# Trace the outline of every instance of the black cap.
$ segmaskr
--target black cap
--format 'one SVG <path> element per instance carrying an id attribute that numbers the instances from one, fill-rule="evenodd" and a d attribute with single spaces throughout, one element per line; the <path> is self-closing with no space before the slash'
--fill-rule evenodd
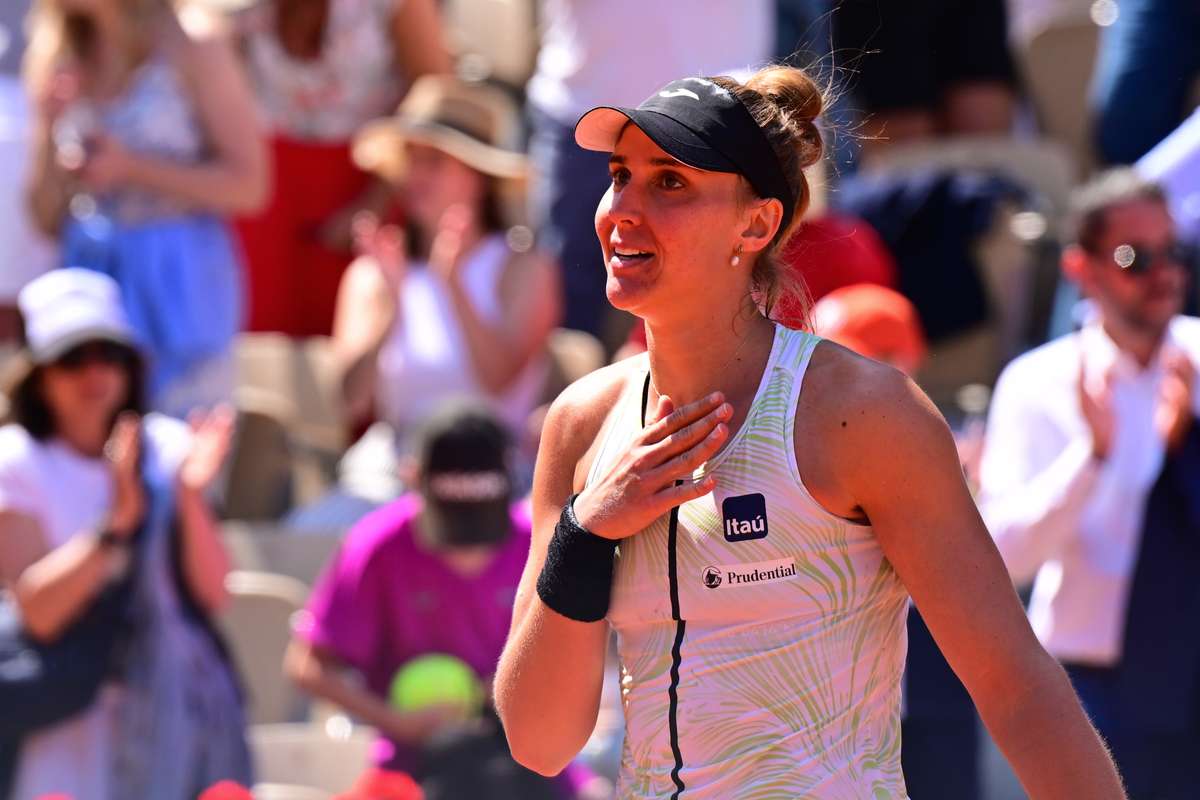
<path id="1" fill-rule="evenodd" d="M 625 124 L 633 123 L 668 154 L 687 165 L 704 170 L 739 174 L 746 178 L 760 197 L 778 199 L 784 207 L 780 230 L 786 230 L 795 212 L 795 200 L 778 159 L 765 134 L 747 109 L 735 95 L 707 78 L 691 77 L 669 83 L 634 109 L 604 106 L 591 109 L 582 116 L 575 127 L 575 141 L 584 149 L 611 153 Z"/>
<path id="2" fill-rule="evenodd" d="M 502 540 L 511 530 L 509 504 L 512 498 L 512 484 L 508 469 L 510 437 L 502 423 L 486 408 L 475 404 L 456 403 L 444 408 L 423 426 L 417 438 L 416 455 L 420 474 L 419 487 L 424 503 L 421 524 L 429 528 L 435 539 L 449 545 L 480 544 Z"/>

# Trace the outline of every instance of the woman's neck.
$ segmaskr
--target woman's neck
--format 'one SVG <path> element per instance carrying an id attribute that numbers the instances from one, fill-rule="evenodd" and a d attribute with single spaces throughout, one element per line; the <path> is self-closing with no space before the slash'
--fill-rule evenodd
<path id="1" fill-rule="evenodd" d="M 108 425 L 100 421 L 93 422 L 89 421 L 72 425 L 58 425 L 57 436 L 71 448 L 81 455 L 90 458 L 98 458 L 103 455 L 108 436 Z"/>
<path id="2" fill-rule="evenodd" d="M 116 10 L 107 13 L 95 15 L 94 20 L 96 34 L 94 48 L 87 63 L 88 73 L 86 84 L 88 92 L 96 100 L 107 100 L 120 94 L 125 88 L 129 75 L 148 55 L 147 44 L 164 30 L 162 16 L 158 14 L 139 23 L 145 33 L 141 35 L 130 29 L 127 21 Z"/>
<path id="3" fill-rule="evenodd" d="M 721 391 L 734 406 L 747 404 L 757 389 L 772 346 L 776 326 L 754 309 L 742 308 L 730 319 L 718 322 L 710 318 L 696 318 L 685 324 L 646 325 L 652 386 L 651 407 L 661 395 L 668 395 L 677 408 L 699 399 L 714 391 Z"/>
<path id="4" fill-rule="evenodd" d="M 477 225 L 471 225 L 462 232 L 461 241 L 455 244 L 451 249 L 458 259 L 467 258 L 480 244 L 488 234 Z M 431 264 L 437 255 L 439 231 L 435 227 L 431 230 L 422 230 L 421 248 L 417 255 L 421 260 Z M 442 252 L 441 257 L 447 254 Z"/>

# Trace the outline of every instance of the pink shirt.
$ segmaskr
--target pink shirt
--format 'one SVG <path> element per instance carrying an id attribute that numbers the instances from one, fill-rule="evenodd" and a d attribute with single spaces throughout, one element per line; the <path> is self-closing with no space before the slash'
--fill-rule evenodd
<path id="1" fill-rule="evenodd" d="M 371 692 L 385 697 L 395 671 L 414 657 L 430 653 L 452 654 L 466 662 L 486 681 L 491 681 L 508 632 L 515 595 L 530 546 L 531 524 L 525 505 L 512 505 L 513 534 L 501 546 L 491 563 L 476 577 L 464 577 L 416 541 L 414 521 L 421 507 L 420 497 L 410 494 L 360 520 L 350 531 L 333 561 L 319 580 L 296 630 L 312 644 L 325 648 L 362 673 Z M 408 770 L 415 756 L 408 747 L 383 739 L 376 745 L 375 760 L 378 765 Z"/>

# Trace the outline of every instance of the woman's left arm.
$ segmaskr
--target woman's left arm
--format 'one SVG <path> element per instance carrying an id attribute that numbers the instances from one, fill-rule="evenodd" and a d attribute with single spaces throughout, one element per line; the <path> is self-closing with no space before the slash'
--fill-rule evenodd
<path id="1" fill-rule="evenodd" d="M 888 559 L 907 588 L 944 655 L 970 693 L 983 720 L 1033 800 L 1076 798 L 1115 800 L 1126 797 L 1112 761 L 1080 705 L 1064 671 L 1035 638 L 1004 565 L 978 513 L 964 481 L 954 442 L 946 423 L 926 396 L 909 380 L 892 369 L 856 358 L 847 381 L 850 391 L 839 392 L 839 409 L 830 411 L 823 424 L 833 441 L 834 472 L 869 520 Z"/>
<path id="2" fill-rule="evenodd" d="M 119 186 L 137 186 L 167 195 L 193 207 L 218 214 L 254 213 L 267 201 L 269 186 L 267 149 L 258 108 L 230 38 L 215 28 L 184 35 L 175 60 L 211 149 L 211 158 L 193 166 L 128 151 L 111 137 L 102 137 L 81 173 L 84 185 L 96 192 Z"/>
<path id="3" fill-rule="evenodd" d="M 193 435 L 191 448 L 177 475 L 176 499 L 181 536 L 181 559 L 184 578 L 197 602 L 209 613 L 221 611 L 228 598 L 225 581 L 230 568 L 230 560 L 220 534 L 220 527 L 204 496 L 206 490 L 218 474 L 228 451 L 234 423 L 234 412 L 227 407 L 221 407 L 205 416 L 192 419 Z"/>
<path id="4" fill-rule="evenodd" d="M 446 46 L 438 5 L 434 0 L 402 0 L 392 20 L 391 33 L 397 61 L 405 79 L 410 85 L 417 78 L 425 74 L 449 73 L 452 68 L 452 61 Z"/>

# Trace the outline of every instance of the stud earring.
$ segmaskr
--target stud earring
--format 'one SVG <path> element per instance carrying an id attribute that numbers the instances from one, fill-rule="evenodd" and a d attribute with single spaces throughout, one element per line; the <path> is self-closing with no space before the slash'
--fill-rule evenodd
<path id="1" fill-rule="evenodd" d="M 740 256 L 743 250 L 742 245 L 739 245 L 735 253 L 731 258 L 730 263 L 732 267 L 737 267 L 740 263 Z"/>

